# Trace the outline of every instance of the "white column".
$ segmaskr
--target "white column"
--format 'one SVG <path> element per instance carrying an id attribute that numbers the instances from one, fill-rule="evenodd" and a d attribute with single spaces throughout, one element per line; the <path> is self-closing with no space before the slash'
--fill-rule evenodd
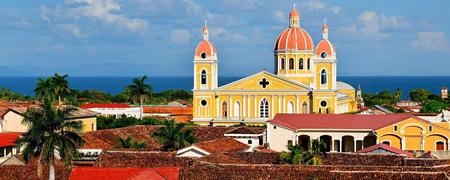
<path id="1" fill-rule="evenodd" d="M 356 152 L 357 142 L 357 141 L 354 137 L 354 151 L 352 152 Z"/>
<path id="2" fill-rule="evenodd" d="M 246 103 L 247 105 L 246 100 L 246 95 L 242 95 L 242 102 L 243 106 L 242 104 L 242 111 L 244 112 L 242 112 L 244 119 L 246 116 Z"/>
<path id="3" fill-rule="evenodd" d="M 340 152 L 343 152 L 344 148 L 342 147 L 344 147 L 343 142 L 345 142 L 341 139 L 343 138 L 341 137 L 339 145 L 340 145 Z"/>
<path id="4" fill-rule="evenodd" d="M 229 95 L 229 102 L 228 106 L 229 112 L 229 117 L 228 115 L 229 119 L 232 119 L 233 114 L 234 115 L 232 111 L 233 104 L 231 95 Z"/>
<path id="5" fill-rule="evenodd" d="M 334 141 L 336 140 L 332 139 L 331 138 L 330 152 L 335 152 L 334 147 Z"/>
<path id="6" fill-rule="evenodd" d="M 254 117 L 257 118 L 258 116 L 257 109 L 258 105 L 257 104 L 257 99 L 255 94 L 254 97 Z"/>
<path id="7" fill-rule="evenodd" d="M 402 137 L 401 142 L 401 150 L 405 150 L 406 148 L 405 144 L 405 140 L 404 137 Z"/>
<path id="8" fill-rule="evenodd" d="M 271 110 L 270 115 L 271 113 L 271 118 L 275 117 L 274 116 L 274 95 L 272 95 L 271 98 L 271 107 L 270 108 Z"/>
<path id="9" fill-rule="evenodd" d="M 299 97 L 300 96 L 296 95 L 296 102 L 295 113 L 299 113 Z"/>
<path id="10" fill-rule="evenodd" d="M 285 107 L 286 101 L 286 97 L 284 94 L 282 97 L 282 105 L 283 113 L 286 113 L 286 105 Z"/>
<path id="11" fill-rule="evenodd" d="M 218 97 L 214 100 L 216 100 L 216 117 L 219 117 L 219 111 L 220 113 L 219 104 L 219 97 Z"/>
<path id="12" fill-rule="evenodd" d="M 281 95 L 278 95 L 278 113 L 282 113 L 281 108 L 282 103 L 281 102 Z"/>
<path id="13" fill-rule="evenodd" d="M 251 115 L 251 108 L 250 97 L 251 96 L 247 95 L 247 101 L 248 107 L 247 105 L 248 116 L 250 119 Z"/>

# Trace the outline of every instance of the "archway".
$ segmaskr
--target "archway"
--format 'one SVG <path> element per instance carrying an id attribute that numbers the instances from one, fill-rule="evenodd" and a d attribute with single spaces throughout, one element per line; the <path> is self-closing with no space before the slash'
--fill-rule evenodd
<path id="1" fill-rule="evenodd" d="M 227 118 L 228 116 L 228 106 L 226 101 L 223 101 L 222 106 L 222 116 L 223 118 Z"/>
<path id="2" fill-rule="evenodd" d="M 368 135 L 369 136 L 365 136 L 363 140 L 363 148 L 366 148 L 372 146 L 376 144 L 376 136 Z"/>
<path id="3" fill-rule="evenodd" d="M 320 140 L 325 143 L 326 148 L 326 152 L 330 152 L 331 150 L 332 137 L 328 135 L 322 135 L 321 137 L 320 135 Z"/>
<path id="4" fill-rule="evenodd" d="M 305 150 L 307 150 L 309 148 L 310 138 L 308 135 L 302 135 L 298 137 L 298 143 L 299 141 L 298 145 L 299 145 Z"/>
<path id="5" fill-rule="evenodd" d="M 346 135 L 348 136 L 343 136 L 342 139 L 342 152 L 354 152 L 354 148 L 355 146 L 354 137 L 352 136 Z"/>
<path id="6" fill-rule="evenodd" d="M 236 117 L 239 118 L 241 117 L 240 112 L 240 104 L 237 100 L 234 104 L 234 108 L 233 111 L 235 119 Z"/>

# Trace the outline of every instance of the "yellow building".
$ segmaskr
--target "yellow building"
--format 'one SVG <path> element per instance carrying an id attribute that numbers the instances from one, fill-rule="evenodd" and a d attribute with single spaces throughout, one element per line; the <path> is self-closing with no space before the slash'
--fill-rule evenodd
<path id="1" fill-rule="evenodd" d="M 415 151 L 413 150 L 426 151 L 445 151 L 449 149 L 449 139 L 450 135 L 449 122 L 444 122 L 434 123 L 417 117 L 410 114 L 392 114 L 374 115 L 352 114 L 330 114 L 326 115 L 320 114 L 279 114 L 272 120 L 268 121 L 267 126 L 267 141 L 270 149 L 277 151 L 286 151 L 288 144 L 300 145 L 307 149 L 310 139 L 320 139 L 326 144 L 328 151 L 337 152 L 354 152 L 371 146 L 377 144 L 385 144 L 402 150 Z"/>
<path id="2" fill-rule="evenodd" d="M 336 52 L 334 47 L 328 39 L 328 28 L 325 22 L 322 28 L 322 38 L 315 47 L 311 37 L 300 25 L 300 17 L 294 6 L 289 17 L 289 26 L 279 34 L 274 46 L 274 73 L 262 71 L 228 84 L 218 87 L 218 65 L 217 50 L 209 40 L 209 33 L 206 24 L 203 29 L 203 39 L 198 45 L 195 51 L 194 62 L 193 113 L 193 122 L 198 124 L 207 125 L 212 123 L 216 125 L 230 125 L 239 123 L 254 124 L 263 124 L 278 113 L 307 113 L 336 114 L 356 111 L 355 89 L 348 84 L 336 81 Z"/>

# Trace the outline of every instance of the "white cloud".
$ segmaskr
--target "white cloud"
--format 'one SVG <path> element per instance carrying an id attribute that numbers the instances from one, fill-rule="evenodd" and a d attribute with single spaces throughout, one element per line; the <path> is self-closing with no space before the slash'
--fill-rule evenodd
<path id="1" fill-rule="evenodd" d="M 379 38 L 386 37 L 389 33 L 383 30 L 391 28 L 400 28 L 406 26 L 408 23 L 401 18 L 397 16 L 387 16 L 382 14 L 380 15 L 373 11 L 363 11 L 358 17 L 358 23 L 349 25 L 341 28 L 340 29 L 345 32 L 349 34 L 358 34 L 368 36 L 375 38 Z"/>
<path id="2" fill-rule="evenodd" d="M 50 20 L 49 15 L 51 11 L 51 9 L 46 6 L 41 6 L 40 9 L 40 17 L 44 20 L 48 22 L 50 22 Z"/>
<path id="3" fill-rule="evenodd" d="M 96 19 L 103 22 L 107 24 L 113 24 L 129 30 L 135 32 L 144 31 L 147 29 L 148 25 L 146 21 L 142 19 L 135 18 L 131 18 L 121 13 L 121 7 L 118 3 L 113 0 L 67 0 L 68 3 L 77 5 L 79 6 L 69 9 L 68 8 L 68 12 L 75 17 L 83 16 Z"/>
<path id="4" fill-rule="evenodd" d="M 279 22 L 286 22 L 287 20 L 286 12 L 281 10 L 276 10 L 272 11 L 272 18 Z"/>
<path id="5" fill-rule="evenodd" d="M 325 8 L 325 4 L 322 2 L 320 1 L 322 0 L 312 0 L 306 3 L 305 4 L 306 8 L 310 9 L 311 10 L 321 10 Z"/>
<path id="6" fill-rule="evenodd" d="M 331 12 L 334 14 L 339 14 L 341 12 L 342 8 L 339 6 L 335 6 L 331 7 Z"/>
<path id="7" fill-rule="evenodd" d="M 239 33 L 236 33 L 230 32 L 224 28 L 218 27 L 210 27 L 209 30 L 211 36 L 215 39 L 232 42 L 241 42 L 245 41 L 246 37 L 243 35 Z"/>
<path id="8" fill-rule="evenodd" d="M 416 47 L 427 50 L 432 50 L 436 51 L 443 50 L 450 50 L 450 47 L 446 40 L 445 34 L 442 32 L 420 32 L 416 34 L 416 38 L 413 42 L 413 46 Z"/>
<path id="9" fill-rule="evenodd" d="M 247 10 L 254 9 L 258 7 L 263 4 L 262 3 L 261 0 L 226 0 L 222 1 L 222 3 L 224 6 L 229 7 L 236 9 L 243 10 Z"/>
<path id="10" fill-rule="evenodd" d="M 185 44 L 190 42 L 195 38 L 193 34 L 188 30 L 184 29 L 176 29 L 172 31 L 171 36 L 171 42 L 181 44 Z"/>

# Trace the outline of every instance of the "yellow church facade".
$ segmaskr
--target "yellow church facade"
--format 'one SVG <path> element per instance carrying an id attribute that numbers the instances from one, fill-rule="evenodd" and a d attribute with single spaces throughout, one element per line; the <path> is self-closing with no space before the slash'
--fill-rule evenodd
<path id="1" fill-rule="evenodd" d="M 218 87 L 218 61 L 216 48 L 209 40 L 209 31 L 207 26 L 203 26 L 203 39 L 198 45 L 195 51 L 194 60 L 193 114 L 193 122 L 202 125 L 229 125 L 243 123 L 248 124 L 261 125 L 279 113 L 297 113 L 308 114 L 312 113 L 323 114 L 336 114 L 356 111 L 355 88 L 343 82 L 336 81 L 336 52 L 334 47 L 328 39 L 328 28 L 325 22 L 322 28 L 322 38 L 315 47 L 311 37 L 300 25 L 300 15 L 294 7 L 289 16 L 289 26 L 280 33 L 274 45 L 274 72 L 262 71 L 223 86 Z"/>

